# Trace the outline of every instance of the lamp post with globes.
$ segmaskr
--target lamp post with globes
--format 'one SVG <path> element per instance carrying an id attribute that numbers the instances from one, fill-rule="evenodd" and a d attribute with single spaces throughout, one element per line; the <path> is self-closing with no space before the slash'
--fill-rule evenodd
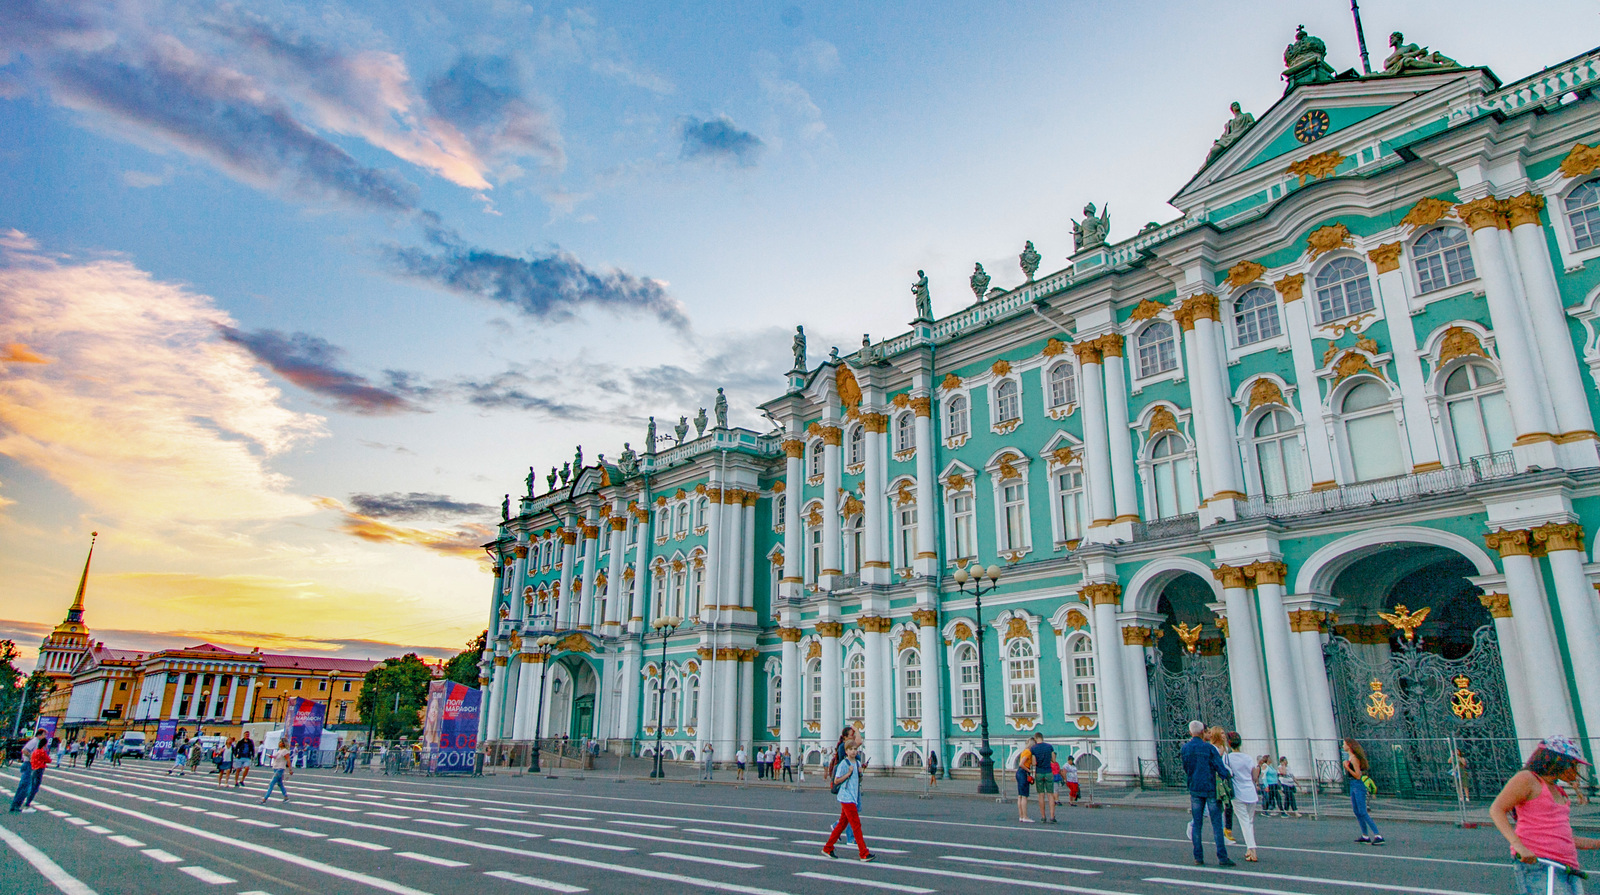
<path id="1" fill-rule="evenodd" d="M 981 742 L 979 768 L 980 773 L 977 793 L 982 794 L 998 794 L 999 790 L 994 775 L 993 752 L 990 745 L 986 700 L 986 677 L 983 646 L 984 642 L 983 625 L 981 619 L 982 595 L 995 589 L 1001 576 L 1001 569 L 996 565 L 990 565 L 986 570 L 978 566 L 975 573 L 969 573 L 965 567 L 958 568 L 952 576 L 960 592 L 964 594 L 971 594 L 975 600 L 975 637 L 977 645 Z"/>
<path id="2" fill-rule="evenodd" d="M 663 778 L 662 751 L 664 726 L 665 666 L 666 653 L 669 637 L 682 622 L 681 616 L 663 616 L 652 620 L 652 627 L 660 633 L 662 644 L 662 656 L 658 674 L 658 701 L 656 717 L 656 744 L 654 752 L 654 765 L 650 777 L 655 778 Z"/>
<path id="3" fill-rule="evenodd" d="M 541 668 L 539 697 L 536 713 L 536 730 L 530 758 L 529 772 L 540 773 L 540 741 L 542 730 L 543 703 L 548 669 L 548 658 L 559 641 L 556 637 L 547 634 L 534 640 L 532 645 L 536 653 L 540 658 Z"/>

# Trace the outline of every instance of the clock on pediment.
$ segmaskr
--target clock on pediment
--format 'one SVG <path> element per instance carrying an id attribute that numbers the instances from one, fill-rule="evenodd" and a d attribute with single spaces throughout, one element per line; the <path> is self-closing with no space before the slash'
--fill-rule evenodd
<path id="1" fill-rule="evenodd" d="M 1309 110 L 1297 119 L 1293 127 L 1293 133 L 1296 139 L 1302 143 L 1310 143 L 1325 135 L 1330 127 L 1330 118 L 1327 112 L 1322 110 Z"/>

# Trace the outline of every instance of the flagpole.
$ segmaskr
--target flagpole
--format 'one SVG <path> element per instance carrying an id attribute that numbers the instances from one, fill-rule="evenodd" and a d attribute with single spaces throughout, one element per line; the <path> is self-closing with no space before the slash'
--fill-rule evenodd
<path id="1" fill-rule="evenodd" d="M 1351 0 L 1351 7 L 1364 75 L 1371 75 L 1372 73 L 1359 10 L 1358 0 Z"/>

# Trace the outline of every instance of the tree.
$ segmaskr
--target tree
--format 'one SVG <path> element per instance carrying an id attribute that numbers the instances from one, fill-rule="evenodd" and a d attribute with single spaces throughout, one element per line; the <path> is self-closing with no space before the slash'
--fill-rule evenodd
<path id="1" fill-rule="evenodd" d="M 447 680 L 473 687 L 478 687 L 480 673 L 479 664 L 486 645 L 487 629 L 467 643 L 467 649 L 458 654 L 445 664 L 445 676 Z"/>
<path id="2" fill-rule="evenodd" d="M 12 640 L 0 640 L 0 729 L 15 728 L 13 732 L 32 725 L 43 702 L 55 689 L 54 681 L 40 670 L 36 670 L 31 676 L 26 676 L 16 667 L 15 662 L 20 656 L 20 651 Z M 19 701 L 21 705 L 21 712 L 19 717 Z"/>
<path id="3" fill-rule="evenodd" d="M 380 738 L 391 739 L 405 733 L 416 732 L 420 726 L 420 714 L 426 702 L 428 686 L 432 679 L 432 670 L 413 652 L 401 657 L 391 658 L 369 670 L 365 675 L 363 687 L 357 704 L 358 710 Z"/>

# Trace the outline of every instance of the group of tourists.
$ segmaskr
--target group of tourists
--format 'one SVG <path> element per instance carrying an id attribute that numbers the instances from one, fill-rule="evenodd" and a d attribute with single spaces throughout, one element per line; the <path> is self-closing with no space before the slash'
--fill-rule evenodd
<path id="1" fill-rule="evenodd" d="M 775 747 L 763 747 L 754 754 L 754 764 L 758 779 L 766 779 L 777 780 L 781 778 L 794 783 L 794 768 L 793 759 L 788 749 L 779 750 Z M 740 745 L 735 755 L 736 780 L 745 780 L 746 767 L 749 757 L 744 747 Z"/>
<path id="2" fill-rule="evenodd" d="M 1035 733 L 1028 745 L 1019 753 L 1016 774 L 1018 822 L 1032 823 L 1028 809 L 1030 790 L 1037 795 L 1041 823 L 1057 823 L 1056 812 L 1060 805 L 1059 786 L 1064 786 L 1069 792 L 1069 806 L 1079 801 L 1081 791 L 1076 765 L 1069 757 L 1064 766 L 1058 758 L 1054 747 L 1045 742 L 1043 733 Z M 937 767 L 935 762 L 930 764 L 930 786 Z"/>

